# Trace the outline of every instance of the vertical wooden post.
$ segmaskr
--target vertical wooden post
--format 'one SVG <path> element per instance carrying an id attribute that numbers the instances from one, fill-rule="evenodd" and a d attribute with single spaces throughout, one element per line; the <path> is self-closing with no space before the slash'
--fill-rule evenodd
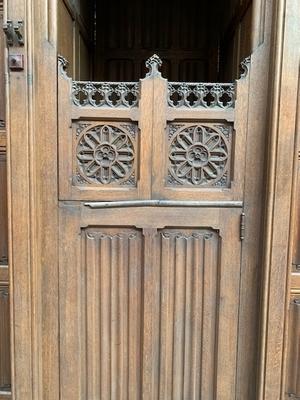
<path id="1" fill-rule="evenodd" d="M 269 117 L 269 129 L 267 175 L 267 192 L 265 227 L 263 249 L 264 257 L 263 261 L 264 279 L 262 290 L 263 296 L 262 313 L 260 377 L 258 399 L 264 400 L 283 399 L 285 386 L 285 356 L 287 332 L 288 284 L 291 268 L 291 240 L 293 213 L 293 197 L 294 193 L 297 149 L 295 149 L 296 135 L 297 105 L 299 98 L 300 29 L 299 25 L 300 11 L 300 4 L 298 0 L 277 0 L 275 4 L 273 19 L 272 57 L 269 74 L 270 80 Z"/>
<path id="2" fill-rule="evenodd" d="M 20 71 L 9 71 L 8 99 L 8 166 L 10 245 L 10 255 L 12 299 L 11 303 L 13 356 L 12 374 L 13 384 L 12 393 L 15 400 L 55 400 L 59 399 L 58 370 L 58 296 L 57 217 L 57 99 L 56 88 L 57 84 L 56 37 L 56 0 L 10 0 L 7 5 L 7 18 L 15 21 L 24 20 L 24 46 L 15 45 L 9 48 L 9 54 L 19 54 L 24 56 L 24 69 Z"/>

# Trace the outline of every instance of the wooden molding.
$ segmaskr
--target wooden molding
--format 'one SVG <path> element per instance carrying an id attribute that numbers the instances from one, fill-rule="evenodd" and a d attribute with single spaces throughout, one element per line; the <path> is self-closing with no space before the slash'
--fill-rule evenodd
<path id="1" fill-rule="evenodd" d="M 296 122 L 299 78 L 300 42 L 300 31 L 299 27 L 300 5 L 298 0 L 279 0 L 275 2 L 272 46 L 273 52 L 269 75 L 271 80 L 269 105 L 270 109 L 267 174 L 267 198 L 266 203 L 264 241 L 263 245 L 264 255 L 263 261 L 264 279 L 262 290 L 263 300 L 262 305 L 261 354 L 258 400 L 266 400 L 283 399 L 285 386 L 285 359 L 287 332 L 287 312 L 289 297 L 288 287 L 291 268 L 291 236 L 293 216 L 293 201 L 295 189 L 296 155 L 295 147 L 296 139 Z"/>
<path id="2" fill-rule="evenodd" d="M 10 72 L 8 93 L 10 101 L 7 118 L 9 130 L 8 135 L 8 194 L 10 245 L 9 254 L 10 266 L 12 369 L 12 397 L 16 400 L 55 400 L 59 399 L 58 366 L 58 288 L 57 223 L 57 153 L 57 75 L 56 0 L 40 1 L 9 0 L 7 12 L 12 20 L 23 19 L 25 22 L 25 45 L 21 48 L 9 47 L 8 52 L 13 55 L 16 51 L 23 54 L 26 61 L 24 71 Z M 37 70 L 39 79 L 34 78 Z"/>

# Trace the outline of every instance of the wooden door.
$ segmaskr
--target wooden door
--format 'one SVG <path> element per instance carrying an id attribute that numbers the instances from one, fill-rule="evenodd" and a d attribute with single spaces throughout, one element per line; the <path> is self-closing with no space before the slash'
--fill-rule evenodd
<path id="1" fill-rule="evenodd" d="M 72 81 L 65 73 L 65 60 L 59 59 L 59 121 L 60 265 L 59 270 L 61 399 L 116 399 L 181 399 L 230 400 L 235 397 L 236 381 L 241 261 L 241 240 L 243 236 L 243 198 L 247 102 L 248 76 L 233 84 L 168 83 L 159 73 L 160 59 L 154 55 L 146 62 L 150 73 L 139 82 L 112 83 Z"/>

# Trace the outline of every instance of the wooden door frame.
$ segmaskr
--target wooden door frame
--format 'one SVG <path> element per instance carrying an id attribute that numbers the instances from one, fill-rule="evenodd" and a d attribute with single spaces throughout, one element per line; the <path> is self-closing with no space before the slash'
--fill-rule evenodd
<path id="1" fill-rule="evenodd" d="M 57 65 L 56 0 L 9 0 L 7 11 L 10 20 L 25 20 L 25 47 L 9 47 L 9 54 L 23 54 L 25 59 L 25 70 L 10 73 L 8 89 L 8 141 L 10 256 L 12 350 L 13 358 L 12 372 L 13 382 L 12 392 L 14 400 L 59 400 L 58 315 L 58 257 L 57 244 L 58 238 L 57 151 Z M 254 0 L 255 27 L 254 44 L 256 51 L 253 57 L 262 63 L 264 72 L 269 70 L 270 82 L 268 88 L 266 76 L 253 78 L 250 106 L 260 125 L 249 124 L 262 139 L 268 131 L 268 157 L 265 167 L 267 183 L 264 228 L 263 262 L 260 267 L 264 273 L 262 303 L 260 367 L 257 400 L 272 400 L 282 398 L 284 387 L 284 364 L 288 286 L 290 267 L 291 242 L 289 238 L 292 230 L 293 184 L 295 177 L 295 126 L 299 72 L 299 30 L 295 19 L 299 10 L 296 0 Z M 253 181 L 249 175 L 246 185 L 246 207 L 250 221 L 255 214 L 252 204 Z M 256 238 L 251 247 L 257 249 L 260 239 L 257 235 L 259 214 L 248 225 L 248 234 Z M 240 383 L 239 396 L 245 399 L 246 389 Z M 245 360 L 245 372 L 239 372 L 240 382 L 249 371 Z M 264 91 L 259 103 L 254 89 Z M 245 331 L 252 323 L 248 318 L 243 324 Z M 244 283 L 250 275 L 250 270 L 245 269 Z M 260 176 L 259 166 L 250 173 Z M 247 305 L 243 304 L 240 308 L 246 316 Z M 253 144 L 249 157 L 257 150 Z M 269 49 L 276 49 L 269 59 Z M 246 260 L 251 256 L 245 252 L 243 256 Z M 259 188 L 260 184 L 256 178 L 254 185 Z"/>
<path id="2" fill-rule="evenodd" d="M 7 0 L 6 7 L 8 19 L 17 20 L 24 20 L 24 46 L 14 46 L 9 48 L 9 54 L 24 54 L 24 71 L 11 72 L 9 77 L 7 117 L 8 121 L 8 177 L 9 231 L 10 247 L 9 252 L 11 292 L 12 388 L 12 398 L 21 400 L 46 399 L 59 400 L 58 325 L 58 277 L 57 229 L 58 221 L 57 180 L 57 89 L 57 64 L 56 1 L 14 0 Z"/>
<path id="3" fill-rule="evenodd" d="M 274 3 L 272 38 L 272 51 L 270 59 L 269 80 L 268 136 L 267 141 L 266 178 L 266 197 L 263 230 L 263 268 L 261 318 L 261 338 L 258 400 L 280 399 L 284 397 L 285 389 L 285 362 L 287 338 L 288 308 L 290 293 L 290 280 L 292 268 L 292 244 L 295 207 L 296 175 L 299 146 L 299 100 L 300 76 L 299 72 L 300 62 L 300 28 L 299 24 L 300 10 L 300 3 L 294 0 L 279 0 Z"/>

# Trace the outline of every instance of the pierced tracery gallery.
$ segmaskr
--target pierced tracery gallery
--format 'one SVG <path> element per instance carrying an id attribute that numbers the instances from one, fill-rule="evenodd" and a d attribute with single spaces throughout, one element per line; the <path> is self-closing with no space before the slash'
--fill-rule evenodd
<path id="1" fill-rule="evenodd" d="M 188 0 L 146 1 L 136 0 L 105 2 L 93 0 L 7 0 L 0 3 L 0 17 L 3 30 L 0 35 L 0 263 L 0 400 L 275 400 L 300 398 L 300 274 L 298 174 L 299 130 L 300 6 L 298 0 L 236 0 L 224 1 Z"/>

